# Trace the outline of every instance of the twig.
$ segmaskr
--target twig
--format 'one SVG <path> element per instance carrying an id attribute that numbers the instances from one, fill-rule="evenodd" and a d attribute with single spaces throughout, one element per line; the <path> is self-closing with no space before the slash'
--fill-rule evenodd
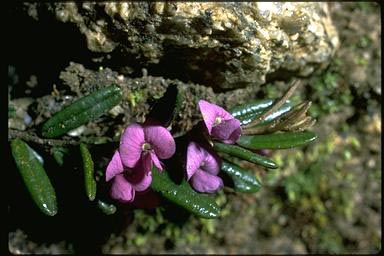
<path id="1" fill-rule="evenodd" d="M 310 101 L 308 102 L 304 102 L 296 106 L 292 111 L 288 112 L 290 114 L 285 117 L 287 118 L 282 118 L 280 123 L 279 123 L 274 127 L 274 131 L 279 130 L 284 130 L 286 127 L 295 125 L 296 123 L 300 123 L 302 119 L 304 119 L 306 117 L 306 113 L 310 106 L 311 106 L 311 102 Z"/>
<path id="2" fill-rule="evenodd" d="M 302 131 L 311 127 L 316 123 L 316 120 L 310 117 L 306 117 L 303 121 L 302 123 L 301 123 L 297 126 L 288 127 L 286 130 L 289 131 L 293 131 L 291 130 L 298 131 Z"/>
<path id="3" fill-rule="evenodd" d="M 311 101 L 305 101 L 295 106 L 289 111 L 285 113 L 281 116 L 269 123 L 256 127 L 252 127 L 244 130 L 243 133 L 245 135 L 250 135 L 264 133 L 271 133 L 280 130 L 291 130 L 289 127 L 291 126 L 299 128 L 301 124 L 305 122 L 309 123 L 310 117 L 305 115 L 311 105 Z"/>
<path id="4" fill-rule="evenodd" d="M 245 129 L 256 125 L 261 121 L 281 107 L 285 102 L 293 93 L 300 83 L 300 81 L 298 80 L 294 80 L 292 83 L 292 84 L 288 91 L 276 102 L 269 110 L 265 112 L 257 118 L 250 123 L 242 127 Z"/>
<path id="5" fill-rule="evenodd" d="M 54 146 L 76 145 L 80 145 L 80 141 L 77 141 L 68 139 L 64 140 L 50 139 L 44 139 L 39 137 L 35 134 L 30 132 L 17 130 L 13 129 L 8 129 L 8 140 L 11 140 L 16 138 L 20 138 L 24 140 L 33 142 L 38 144 Z"/>

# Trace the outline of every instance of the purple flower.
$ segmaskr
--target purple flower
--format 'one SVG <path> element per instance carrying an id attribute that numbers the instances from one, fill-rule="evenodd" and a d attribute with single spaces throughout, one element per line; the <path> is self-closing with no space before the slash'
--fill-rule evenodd
<path id="1" fill-rule="evenodd" d="M 223 182 L 221 178 L 216 175 L 219 173 L 220 167 L 220 162 L 218 156 L 212 152 L 208 151 L 194 142 L 190 142 L 187 149 L 187 162 L 186 167 L 187 179 L 191 184 L 194 189 L 199 192 L 213 193 L 217 191 L 223 187 Z"/>
<path id="2" fill-rule="evenodd" d="M 175 152 L 175 143 L 173 138 L 169 131 L 162 126 L 150 124 L 132 124 L 126 128 L 121 138 L 120 143 L 119 150 L 115 152 L 106 169 L 106 180 L 107 182 L 113 179 L 111 190 L 111 197 L 122 202 L 133 202 L 136 192 L 142 192 L 148 189 L 152 181 L 152 173 L 151 171 L 153 163 L 158 169 L 163 170 L 160 159 L 166 159 L 171 157 Z"/>
<path id="3" fill-rule="evenodd" d="M 113 179 L 111 190 L 111 197 L 122 202 L 133 202 L 135 195 L 135 191 L 140 192 L 146 190 L 150 186 L 152 179 L 151 172 L 145 172 L 143 166 L 146 162 L 146 159 L 144 159 L 137 164 L 133 169 L 127 168 L 123 166 L 120 155 L 118 151 L 116 151 L 107 167 L 106 174 L 106 180 L 107 182 Z"/>
<path id="4" fill-rule="evenodd" d="M 222 141 L 227 144 L 233 144 L 238 140 L 241 135 L 242 131 L 240 125 L 240 121 L 232 116 L 232 115 L 222 108 L 214 104 L 212 104 L 204 100 L 199 100 L 199 107 L 209 134 L 214 138 Z"/>
<path id="5" fill-rule="evenodd" d="M 143 161 L 142 166 L 146 172 L 151 170 L 153 163 L 159 170 L 163 170 L 159 159 L 169 159 L 175 152 L 176 146 L 173 137 L 167 129 L 158 125 L 142 124 L 144 125 L 136 124 L 132 124 L 126 128 L 121 138 L 119 151 L 123 165 L 132 168 L 136 166 L 140 159 Z"/>

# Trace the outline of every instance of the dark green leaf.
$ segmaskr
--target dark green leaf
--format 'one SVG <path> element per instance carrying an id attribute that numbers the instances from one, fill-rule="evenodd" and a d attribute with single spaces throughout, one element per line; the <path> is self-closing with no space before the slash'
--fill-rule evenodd
<path id="1" fill-rule="evenodd" d="M 68 153 L 68 149 L 67 148 L 59 147 L 55 147 L 51 148 L 51 153 L 58 164 L 59 166 L 63 166 L 64 162 L 64 155 Z"/>
<path id="2" fill-rule="evenodd" d="M 175 184 L 169 177 L 166 171 L 164 169 L 161 174 L 154 166 L 152 172 L 153 180 L 152 178 L 151 188 L 160 193 L 164 197 L 176 204 L 182 207 L 196 215 L 203 218 L 215 218 L 219 217 L 220 210 L 213 198 L 207 195 L 195 192 L 186 181 L 183 181 L 181 185 Z"/>
<path id="3" fill-rule="evenodd" d="M 214 142 L 214 146 L 213 147 L 216 151 L 226 153 L 248 161 L 268 168 L 272 168 L 273 169 L 278 168 L 277 164 L 271 160 L 267 158 L 257 154 L 251 151 L 235 145 L 224 144 L 222 143 Z"/>
<path id="4" fill-rule="evenodd" d="M 235 117 L 240 121 L 241 125 L 246 125 L 248 124 L 257 117 L 261 115 L 272 107 L 274 100 L 269 99 L 267 100 L 262 100 L 254 101 L 250 103 L 240 106 L 235 107 L 231 110 L 231 114 Z M 282 115 L 287 112 L 291 109 L 293 105 L 291 101 L 287 100 L 278 110 L 269 115 L 257 125 L 262 125 L 268 123 Z"/>
<path id="5" fill-rule="evenodd" d="M 11 143 L 12 154 L 14 158 L 19 171 L 30 194 L 33 200 L 40 210 L 47 215 L 54 216 L 57 212 L 57 207 L 56 194 L 54 189 L 42 165 L 39 160 L 36 156 L 36 154 L 25 142 L 20 139 L 14 139 Z"/>
<path id="6" fill-rule="evenodd" d="M 255 100 L 245 104 L 237 106 L 231 109 L 230 112 L 233 116 L 239 119 L 239 117 L 252 113 L 258 112 L 262 111 L 266 109 L 272 105 L 274 100 L 270 99 L 266 99 L 268 100 Z"/>
<path id="7" fill-rule="evenodd" d="M 16 109 L 14 105 L 15 104 L 9 103 L 8 106 L 8 118 L 12 118 L 16 116 Z"/>
<path id="8" fill-rule="evenodd" d="M 240 122 L 240 125 L 246 125 L 253 121 L 255 118 L 263 113 L 263 110 L 259 111 L 249 113 L 236 117 Z"/>
<path id="9" fill-rule="evenodd" d="M 283 149 L 295 147 L 302 146 L 311 142 L 317 138 L 316 134 L 308 131 L 302 132 L 291 132 L 274 134 L 258 135 L 252 136 L 248 136 L 242 135 L 236 143 L 241 146 L 246 148 L 253 149 Z"/>
<path id="10" fill-rule="evenodd" d="M 167 89 L 163 96 L 158 100 L 156 102 L 151 108 L 150 112 L 148 113 L 147 118 L 159 121 L 164 127 L 168 127 L 172 122 L 179 112 L 181 106 L 182 100 L 182 96 L 179 92 L 178 88 L 176 84 L 171 84 Z"/>
<path id="11" fill-rule="evenodd" d="M 232 164 L 226 161 L 222 162 L 221 170 L 229 175 L 232 179 L 234 183 L 234 187 L 235 191 L 242 192 L 249 192 L 247 193 L 257 192 L 260 188 L 261 187 L 260 183 L 256 177 L 240 167 L 234 164 Z"/>
<path id="12" fill-rule="evenodd" d="M 100 200 L 98 200 L 98 206 L 101 211 L 105 214 L 107 215 L 111 215 L 115 213 L 117 209 L 116 210 L 116 206 L 112 204 L 108 204 Z"/>
<path id="13" fill-rule="evenodd" d="M 282 115 L 287 112 L 291 110 L 293 106 L 293 104 L 291 101 L 287 100 L 280 108 L 266 117 L 265 119 L 261 121 L 258 125 L 262 125 L 270 122 L 273 120 L 274 120 Z M 263 111 L 263 113 L 269 110 L 267 109 Z M 261 115 L 262 113 L 258 114 Z"/>
<path id="14" fill-rule="evenodd" d="M 85 144 L 81 143 L 80 146 L 80 150 L 83 162 L 84 177 L 85 187 L 86 193 L 89 199 L 89 200 L 93 201 L 95 199 L 96 193 L 96 182 L 94 178 L 94 164 L 90 153 Z"/>
<path id="15" fill-rule="evenodd" d="M 44 137 L 51 138 L 60 136 L 75 128 L 94 120 L 109 110 L 120 102 L 122 98 L 122 92 L 118 86 L 108 86 L 110 87 L 103 88 L 84 97 L 76 101 L 72 104 L 58 112 L 43 125 L 42 130 L 42 134 Z"/>

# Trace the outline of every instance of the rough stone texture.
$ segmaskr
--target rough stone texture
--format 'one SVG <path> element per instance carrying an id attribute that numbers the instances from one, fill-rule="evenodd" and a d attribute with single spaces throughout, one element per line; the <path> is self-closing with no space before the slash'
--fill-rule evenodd
<path id="1" fill-rule="evenodd" d="M 326 65 L 334 53 L 339 43 L 338 37 L 330 17 L 327 3 L 283 3 L 247 2 L 235 3 L 231 2 L 211 3 L 123 2 L 101 3 L 68 3 L 47 4 L 49 11 L 54 12 L 58 20 L 75 24 L 81 33 L 85 35 L 88 47 L 91 51 L 109 53 L 114 58 L 118 58 L 122 68 L 128 66 L 126 70 L 143 67 L 152 68 L 164 77 L 178 78 L 183 81 L 192 81 L 221 90 L 263 84 L 268 74 L 273 78 L 291 75 L 307 76 L 315 70 Z M 36 11 L 29 11 L 36 17 Z"/>
<path id="2" fill-rule="evenodd" d="M 191 129 L 197 122 L 201 120 L 201 115 L 198 109 L 197 104 L 199 99 L 205 99 L 225 107 L 230 108 L 256 98 L 256 88 L 252 87 L 244 88 L 215 94 L 211 88 L 192 83 L 184 83 L 175 79 L 165 79 L 161 77 L 148 76 L 145 71 L 143 76 L 138 78 L 130 78 L 120 74 L 107 68 L 96 71 L 86 69 L 83 65 L 75 63 L 72 63 L 59 75 L 65 86 L 69 86 L 70 90 L 80 96 L 86 94 L 95 89 L 113 84 L 120 86 L 123 91 L 123 100 L 119 107 L 115 108 L 111 116 L 115 116 L 119 114 L 125 115 L 122 121 L 116 128 L 116 132 L 121 132 L 126 125 L 133 122 L 145 122 L 145 116 L 148 112 L 151 104 L 157 99 L 161 97 L 170 84 L 176 84 L 183 98 L 179 113 L 173 126 L 174 132 L 185 132 Z M 49 96 L 47 100 L 41 99 L 39 106 L 42 113 L 51 112 L 52 104 L 47 103 L 53 97 Z M 64 102 L 63 95 L 60 99 L 56 99 L 55 102 Z"/>

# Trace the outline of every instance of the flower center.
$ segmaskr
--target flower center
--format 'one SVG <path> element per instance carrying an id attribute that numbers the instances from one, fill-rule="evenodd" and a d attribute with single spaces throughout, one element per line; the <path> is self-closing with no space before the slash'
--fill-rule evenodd
<path id="1" fill-rule="evenodd" d="M 222 118 L 218 116 L 218 117 L 215 118 L 214 126 L 215 124 L 215 126 L 220 124 L 222 122 Z"/>
<path id="2" fill-rule="evenodd" d="M 152 149 L 151 145 L 149 143 L 146 143 L 142 144 L 142 150 L 144 151 L 148 151 Z"/>

